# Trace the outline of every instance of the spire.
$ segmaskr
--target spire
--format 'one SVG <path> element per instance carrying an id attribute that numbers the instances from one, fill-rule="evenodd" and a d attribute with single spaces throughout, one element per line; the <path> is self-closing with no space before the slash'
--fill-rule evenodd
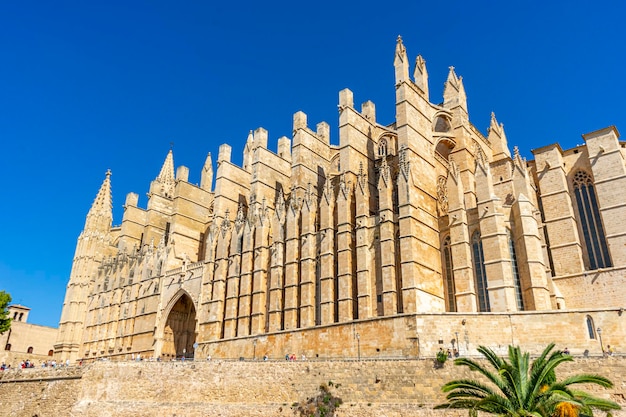
<path id="1" fill-rule="evenodd" d="M 406 50 L 403 44 L 401 36 L 398 36 L 396 45 L 394 62 L 395 72 L 396 85 L 409 80 L 409 65 Z"/>
<path id="2" fill-rule="evenodd" d="M 418 55 L 416 59 L 414 71 L 414 81 L 417 87 L 423 92 L 426 99 L 428 100 L 429 95 L 428 86 L 428 73 L 427 73 L 425 60 L 423 59 L 421 55 Z"/>
<path id="3" fill-rule="evenodd" d="M 201 174 L 201 178 L 200 187 L 207 191 L 211 191 L 213 179 L 213 170 L 211 153 L 209 152 L 206 158 Z"/>
<path id="4" fill-rule="evenodd" d="M 150 194 L 158 194 L 167 198 L 171 198 L 173 196 L 175 181 L 173 155 L 173 151 L 170 149 L 168 153 L 158 176 L 151 184 L 150 190 Z"/>
<path id="5" fill-rule="evenodd" d="M 252 158 L 254 150 L 254 139 L 253 132 L 254 131 L 250 130 L 248 135 L 244 149 L 243 162 L 243 169 L 248 172 L 251 172 L 251 168 Z"/>
<path id="6" fill-rule="evenodd" d="M 170 148 L 163 165 L 159 174 L 157 178 L 160 182 L 166 182 L 174 180 L 174 167 L 173 156 L 173 152 Z"/>
<path id="7" fill-rule="evenodd" d="M 107 170 L 104 180 L 92 205 L 87 215 L 85 226 L 85 229 L 107 232 L 110 230 L 112 223 L 112 206 L 111 185 L 110 181 L 111 171 Z"/>
<path id="8" fill-rule="evenodd" d="M 510 158 L 511 155 L 509 150 L 506 136 L 504 132 L 503 124 L 498 124 L 498 121 L 496 119 L 495 113 L 491 112 L 491 118 L 490 125 L 488 129 L 488 141 L 492 146 L 493 152 L 493 156 L 494 160 L 498 160 L 504 157 Z"/>
<path id="9" fill-rule="evenodd" d="M 457 76 L 452 65 L 449 69 L 448 77 L 444 85 L 444 102 L 443 107 L 452 110 L 460 108 L 464 114 L 464 117 L 467 118 L 467 99 L 462 80 L 462 77 L 457 77 Z"/>
<path id="10" fill-rule="evenodd" d="M 461 107 L 465 112 L 466 113 L 468 112 L 467 105 L 467 98 L 465 88 L 464 89 L 463 76 L 459 77 L 459 103 Z"/>

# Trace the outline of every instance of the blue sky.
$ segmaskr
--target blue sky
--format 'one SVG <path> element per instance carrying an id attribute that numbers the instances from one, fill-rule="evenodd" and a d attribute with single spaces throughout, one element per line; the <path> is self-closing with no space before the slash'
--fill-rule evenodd
<path id="1" fill-rule="evenodd" d="M 175 164 L 190 167 L 190 182 L 199 182 L 199 172 L 208 151 L 216 155 L 220 143 L 232 144 L 234 162 L 241 162 L 241 153 L 248 131 L 262 126 L 270 132 L 269 148 L 275 150 L 278 137 L 291 135 L 293 112 L 307 112 L 310 127 L 324 120 L 331 125 L 331 142 L 337 143 L 338 92 L 345 87 L 353 90 L 356 105 L 370 99 L 376 104 L 378 121 L 384 125 L 394 121 L 394 87 L 393 56 L 397 35 L 402 35 L 411 63 L 419 53 L 426 59 L 432 102 L 440 102 L 449 65 L 464 79 L 471 121 L 485 134 L 492 110 L 504 125 L 510 146 L 518 145 L 523 156 L 532 159 L 531 149 L 558 141 L 566 149 L 584 142 L 580 135 L 611 125 L 626 131 L 625 25 L 626 7 L 623 2 L 472 2 L 468 1 L 424 2 L 319 1 L 311 2 L 36 1 L 27 0 L 0 4 L 0 189 L 3 193 L 0 215 L 4 222 L 0 244 L 0 288 L 11 292 L 14 301 L 32 308 L 30 323 L 57 326 L 77 238 L 107 169 L 112 169 L 114 224 L 120 224 L 127 192 L 140 194 L 140 206 L 145 207 L 147 192 L 173 142 Z"/>

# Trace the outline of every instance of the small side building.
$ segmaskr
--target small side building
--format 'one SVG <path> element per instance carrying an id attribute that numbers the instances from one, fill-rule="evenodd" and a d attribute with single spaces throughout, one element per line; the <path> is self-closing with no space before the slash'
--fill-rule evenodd
<path id="1" fill-rule="evenodd" d="M 31 309 L 21 305 L 9 305 L 8 310 L 12 319 L 11 328 L 0 336 L 0 346 L 3 348 L 0 351 L 0 361 L 14 367 L 18 366 L 21 361 L 29 359 L 38 365 L 43 361 L 51 360 L 54 352 L 53 348 L 57 335 L 57 328 L 27 323 L 29 313 Z"/>

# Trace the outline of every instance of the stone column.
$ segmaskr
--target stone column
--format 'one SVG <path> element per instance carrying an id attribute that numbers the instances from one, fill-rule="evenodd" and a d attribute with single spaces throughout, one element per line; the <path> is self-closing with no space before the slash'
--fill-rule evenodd
<path id="1" fill-rule="evenodd" d="M 626 188 L 626 166 L 624 160 L 623 150 L 619 142 L 619 134 L 614 126 L 583 135 L 586 142 L 594 178 L 594 184 L 608 248 L 613 266 L 626 266 L 626 230 L 625 226 L 626 212 L 626 204 L 623 199 L 623 192 Z"/>
<path id="2" fill-rule="evenodd" d="M 269 318 L 269 332 L 281 330 L 284 328 L 283 320 L 284 298 L 284 271 L 285 249 L 284 238 L 285 240 L 285 202 L 281 189 L 275 205 L 276 209 L 273 218 L 272 226 L 273 242 L 271 250 L 270 291 L 270 297 L 268 310 Z"/>
<path id="3" fill-rule="evenodd" d="M 540 193 L 544 216 L 544 222 L 548 233 L 549 247 L 554 263 L 554 274 L 558 276 L 579 273 L 585 270 L 584 266 L 581 242 L 579 236 L 577 223 L 574 213 L 573 203 L 569 191 L 569 187 L 560 145 L 556 144 L 533 150 L 535 157 Z"/>
<path id="4" fill-rule="evenodd" d="M 512 207 L 514 220 L 516 218 L 514 234 L 519 252 L 517 260 L 522 286 L 524 304 L 525 310 L 551 310 L 550 292 L 543 255 L 542 244 L 539 234 L 539 228 L 534 213 L 535 209 L 529 200 L 524 194 L 520 194 Z"/>
<path id="5" fill-rule="evenodd" d="M 390 169 L 385 158 L 383 158 L 380 170 L 380 175 L 378 183 L 379 203 L 379 217 L 380 243 L 382 282 L 383 315 L 393 315 L 398 313 L 398 300 L 399 296 L 396 269 L 396 234 L 395 215 L 393 209 L 393 189 L 394 185 L 391 176 Z"/>
<path id="6" fill-rule="evenodd" d="M 321 288 L 320 297 L 321 324 L 329 324 L 335 322 L 335 300 L 336 296 L 335 289 L 335 216 L 335 200 L 334 191 L 331 185 L 330 179 L 327 178 L 320 204 L 320 232 L 321 236 L 320 241 L 320 284 Z"/>
<path id="7" fill-rule="evenodd" d="M 317 203 L 315 195 L 311 193 L 309 188 L 305 196 L 301 213 L 302 232 L 301 236 L 302 244 L 300 271 L 300 328 L 311 327 L 315 325 L 315 293 L 317 240 L 316 227 Z"/>
<path id="8" fill-rule="evenodd" d="M 237 329 L 237 336 L 244 336 L 250 334 L 250 323 L 252 296 L 252 277 L 254 261 L 255 233 L 254 222 L 254 218 L 251 212 L 252 208 L 249 208 L 248 218 L 245 220 L 243 235 L 243 245 L 241 259 L 241 269 L 239 293 Z"/>
<path id="9" fill-rule="evenodd" d="M 227 210 L 225 217 L 221 222 L 217 244 L 216 253 L 215 270 L 213 280 L 213 293 L 209 304 L 208 325 L 208 332 L 209 340 L 215 340 L 223 337 L 222 328 L 223 328 L 225 296 L 226 288 L 226 277 L 228 272 L 230 241 L 231 240 L 232 228 Z"/>
<path id="10" fill-rule="evenodd" d="M 372 234 L 370 228 L 370 198 L 369 185 L 361 164 L 361 168 L 357 180 L 357 185 L 355 190 L 356 210 L 356 231 L 357 289 L 358 318 L 363 319 L 372 317 L 375 310 L 376 295 L 372 291 L 372 273 L 370 268 L 372 267 L 372 252 L 370 248 L 372 245 Z"/>
<path id="11" fill-rule="evenodd" d="M 268 240 L 270 231 L 269 224 L 270 220 L 266 212 L 264 203 L 257 218 L 254 265 L 252 304 L 252 323 L 251 328 L 252 334 L 260 334 L 265 332 L 268 320 L 267 311 L 268 313 L 268 283 L 267 281 L 270 249 Z"/>
<path id="12" fill-rule="evenodd" d="M 338 292 L 338 322 L 350 321 L 354 319 L 354 280 L 356 274 L 354 260 L 354 223 L 355 219 L 354 214 L 354 203 L 353 192 L 351 184 L 346 183 L 345 174 L 341 178 L 337 200 L 337 270 Z"/>
<path id="13" fill-rule="evenodd" d="M 464 199 L 465 192 L 458 168 L 452 161 L 451 163 L 447 181 L 449 226 L 451 243 L 451 248 L 455 286 L 455 296 L 457 312 L 473 312 L 477 311 L 477 304 L 475 284 L 473 270 L 471 248 L 468 224 L 468 217 Z"/>
<path id="14" fill-rule="evenodd" d="M 476 177 L 477 206 L 484 257 L 484 264 L 487 278 L 490 312 L 517 311 L 517 306 L 509 246 L 509 240 L 500 199 L 495 196 L 488 162 L 479 157 L 477 160 Z"/>
<path id="15" fill-rule="evenodd" d="M 299 324 L 300 274 L 300 220 L 301 210 L 300 203 L 297 198 L 294 187 L 291 194 L 289 206 L 287 210 L 285 244 L 285 275 L 284 308 L 284 326 L 285 330 L 299 328 Z"/>
<path id="16" fill-rule="evenodd" d="M 237 336 L 237 323 L 241 268 L 241 261 L 243 240 L 244 224 L 245 222 L 241 206 L 240 206 L 231 239 L 230 252 L 226 290 L 225 310 L 224 321 L 224 338 L 231 338 Z"/>

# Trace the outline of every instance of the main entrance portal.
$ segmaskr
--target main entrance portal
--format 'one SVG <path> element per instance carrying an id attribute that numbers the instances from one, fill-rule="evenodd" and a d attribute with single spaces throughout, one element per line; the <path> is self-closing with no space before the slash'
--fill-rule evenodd
<path id="1" fill-rule="evenodd" d="M 162 351 L 162 355 L 165 357 L 177 358 L 194 356 L 194 351 L 196 320 L 196 314 L 194 305 L 190 297 L 185 294 L 181 296 L 171 310 L 167 319 L 164 330 L 164 343 Z"/>

